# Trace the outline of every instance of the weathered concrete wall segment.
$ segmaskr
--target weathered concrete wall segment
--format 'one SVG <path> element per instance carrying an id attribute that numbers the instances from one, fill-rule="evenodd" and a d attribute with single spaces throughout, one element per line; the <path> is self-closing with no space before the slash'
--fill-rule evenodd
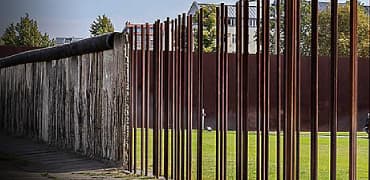
<path id="1" fill-rule="evenodd" d="M 114 34 L 114 45 L 112 49 L 79 55 L 56 60 L 23 64 L 0 69 L 0 128 L 10 134 L 30 137 L 64 149 L 72 150 L 97 159 L 103 159 L 127 163 L 128 133 L 129 114 L 128 108 L 129 104 L 128 73 L 128 42 L 125 34 Z"/>

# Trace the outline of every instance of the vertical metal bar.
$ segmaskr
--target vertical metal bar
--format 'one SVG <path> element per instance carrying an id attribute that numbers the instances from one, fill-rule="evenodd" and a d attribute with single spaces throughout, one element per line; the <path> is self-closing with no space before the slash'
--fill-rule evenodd
<path id="1" fill-rule="evenodd" d="M 350 138 L 350 148 L 349 153 L 350 151 L 349 166 L 349 179 L 352 180 L 356 179 L 356 160 L 357 138 L 357 88 L 358 72 L 357 41 L 357 8 L 358 4 L 356 0 L 351 0 L 350 3 L 350 63 L 351 85 L 351 115 Z"/>
<path id="2" fill-rule="evenodd" d="M 182 14 L 181 35 L 181 59 L 180 63 L 181 67 L 181 74 L 180 72 L 181 80 L 180 82 L 181 86 L 180 88 L 181 92 L 181 180 L 185 179 L 185 150 L 185 132 L 187 116 L 185 109 L 186 107 L 186 99 L 187 89 L 185 88 L 186 84 L 186 55 L 186 26 L 186 15 Z"/>
<path id="3" fill-rule="evenodd" d="M 280 153 L 280 149 L 281 145 L 280 138 L 281 122 L 282 118 L 281 112 L 282 106 L 281 108 L 282 103 L 282 99 L 281 94 L 282 93 L 281 88 L 282 84 L 281 79 L 282 74 L 280 52 L 280 15 L 281 17 L 280 8 L 280 4 L 281 6 L 280 0 L 276 0 L 276 34 L 277 32 L 276 39 L 276 47 L 277 51 L 276 55 L 277 63 L 277 70 L 278 74 L 277 78 L 278 83 L 277 84 L 277 126 L 276 134 L 277 133 L 276 137 L 277 139 L 276 143 L 277 147 L 276 154 L 277 159 L 275 160 L 277 161 L 276 172 L 277 180 L 280 180 L 280 174 L 281 169 L 280 164 L 281 160 Z"/>
<path id="4" fill-rule="evenodd" d="M 240 21 L 240 25 L 243 25 L 242 29 L 243 35 L 243 39 L 241 45 L 243 49 L 243 54 L 241 62 L 242 69 L 241 70 L 242 93 L 240 98 L 242 98 L 241 109 L 243 113 L 241 118 L 242 124 L 243 129 L 242 130 L 242 167 L 242 179 L 248 179 L 248 163 L 249 159 L 248 146 L 248 135 L 249 117 L 248 119 L 249 111 L 248 107 L 249 105 L 248 98 L 249 100 L 249 69 L 248 71 L 249 65 L 249 10 L 249 0 L 243 0 L 244 9 L 240 11 L 244 13 L 242 16 L 245 22 Z"/>
<path id="5" fill-rule="evenodd" d="M 312 31 L 311 38 L 312 36 L 311 43 L 311 116 L 312 120 L 311 129 L 311 179 L 313 180 L 318 178 L 318 140 L 317 136 L 318 132 L 318 33 L 317 29 L 318 21 L 318 0 L 312 0 L 312 14 L 311 21 L 312 19 L 311 30 Z"/>
<path id="6" fill-rule="evenodd" d="M 134 153 L 133 158 L 133 170 L 134 174 L 136 174 L 136 170 L 137 164 L 136 166 L 137 152 L 137 123 L 138 119 L 137 116 L 138 110 L 137 112 L 138 106 L 138 95 L 139 91 L 138 84 L 138 68 L 139 64 L 138 57 L 137 49 L 138 35 L 137 26 L 135 26 L 134 29 L 134 34 L 135 32 L 134 39 L 134 62 L 135 60 L 134 71 L 134 89 L 134 118 L 133 131 L 134 136 L 133 143 L 133 149 Z"/>
<path id="7" fill-rule="evenodd" d="M 286 90 L 285 94 L 286 98 L 286 119 L 284 130 L 284 141 L 285 151 L 284 155 L 285 163 L 284 167 L 285 169 L 285 179 L 290 180 L 295 179 L 295 175 L 296 155 L 294 149 L 296 146 L 295 138 L 294 136 L 296 128 L 295 129 L 296 121 L 296 114 L 295 110 L 296 102 L 295 96 L 296 96 L 295 80 L 296 66 L 296 43 L 296 39 L 297 25 L 296 27 L 297 19 L 296 15 L 297 9 L 297 0 L 285 1 L 286 7 L 286 16 L 285 14 L 286 22 L 286 41 L 285 45 L 286 55 L 286 70 L 286 77 L 285 81 L 286 85 Z"/>
<path id="8" fill-rule="evenodd" d="M 236 20 L 237 18 L 236 27 L 236 74 L 237 78 L 236 83 L 237 88 L 236 89 L 236 120 L 237 124 L 236 135 L 236 175 L 237 179 L 242 179 L 242 175 L 241 171 L 242 167 L 241 160 L 241 151 L 242 153 L 241 144 L 242 143 L 241 136 L 241 106 L 241 99 L 242 101 L 241 92 L 241 62 L 240 41 L 241 29 L 240 31 L 241 24 L 240 26 L 241 18 L 240 16 L 241 12 L 241 1 L 236 3 Z"/>
<path id="9" fill-rule="evenodd" d="M 221 164 L 220 160 L 221 158 L 220 143 L 221 117 L 221 77 L 220 73 L 221 73 L 220 69 L 221 61 L 221 54 L 220 41 L 221 37 L 220 32 L 220 16 L 221 12 L 220 11 L 220 7 L 216 7 L 216 53 L 217 59 L 216 68 L 217 74 L 216 72 L 217 86 L 217 109 L 216 130 L 216 180 L 220 180 L 220 164 Z"/>
<path id="10" fill-rule="evenodd" d="M 164 113 L 163 109 L 164 105 L 163 106 L 164 100 L 164 93 L 163 95 L 164 82 L 165 80 L 163 75 L 164 75 L 164 52 L 163 53 L 164 45 L 164 34 L 163 30 L 164 28 L 164 24 L 162 23 L 158 23 L 160 24 L 159 28 L 159 32 L 160 36 L 159 35 L 160 52 L 160 77 L 161 82 L 160 91 L 160 111 L 159 128 L 159 172 L 158 172 L 160 176 L 162 173 L 162 137 L 163 131 L 162 133 L 163 126 L 164 120 L 163 122 Z"/>
<path id="11" fill-rule="evenodd" d="M 223 142 L 224 148 L 223 146 L 224 159 L 223 164 L 224 162 L 224 179 L 227 179 L 227 141 L 228 121 L 228 66 L 228 17 L 228 6 L 225 6 L 224 15 L 224 48 L 225 46 L 224 53 L 224 67 L 223 65 L 224 70 L 223 74 L 224 82 L 224 94 L 223 92 L 224 98 L 224 103 L 223 101 L 224 107 L 224 126 L 223 135 L 224 137 Z"/>
<path id="12" fill-rule="evenodd" d="M 257 38 L 256 42 L 257 46 L 256 54 L 257 58 L 257 115 L 256 119 L 257 125 L 257 135 L 256 142 L 257 140 L 256 157 L 257 155 L 256 162 L 256 176 L 258 180 L 261 179 L 261 139 L 260 135 L 262 114 L 261 111 L 261 84 L 261 65 L 260 46 L 260 13 L 261 15 L 260 8 L 261 10 L 260 4 L 260 0 L 257 0 L 257 18 L 256 22 L 257 28 L 256 34 Z"/>
<path id="13" fill-rule="evenodd" d="M 133 79 L 134 79 L 133 73 L 134 65 L 132 64 L 137 63 L 133 61 L 134 57 L 133 56 L 134 52 L 133 51 L 133 27 L 130 27 L 129 29 L 129 33 L 130 51 L 130 61 L 129 66 L 130 64 L 130 71 L 129 69 L 130 75 L 130 116 L 129 135 L 129 152 L 128 169 L 130 173 L 132 170 L 132 166 L 133 152 L 132 148 L 133 142 L 132 143 L 133 135 L 133 123 L 134 119 L 133 117 L 135 113 L 134 110 L 134 87 Z"/>
<path id="14" fill-rule="evenodd" d="M 301 67 L 300 47 L 300 15 L 301 17 L 300 10 L 300 0 L 298 0 L 297 3 L 297 33 L 296 37 L 297 45 L 297 85 L 296 83 L 297 91 L 297 97 L 296 95 L 297 103 L 297 107 L 296 105 L 297 111 L 296 131 L 296 157 L 296 180 L 299 180 L 300 178 L 300 131 L 300 127 L 301 115 L 300 111 L 301 99 L 301 83 L 300 85 L 301 77 L 300 71 Z"/>
<path id="15" fill-rule="evenodd" d="M 150 63 L 151 65 L 150 56 L 150 26 L 147 22 L 146 25 L 146 32 L 145 30 L 146 36 L 146 54 L 145 52 L 146 58 L 146 102 L 145 102 L 146 107 L 145 111 L 146 109 L 145 115 L 146 113 L 145 121 L 146 119 L 145 136 L 145 176 L 148 176 L 148 166 L 149 162 L 148 155 L 149 127 L 150 119 L 150 84 L 151 68 Z"/>
<path id="16" fill-rule="evenodd" d="M 171 42 L 171 58 L 172 56 L 171 63 L 171 113 L 171 161 L 171 179 L 174 179 L 175 165 L 175 122 L 176 118 L 175 113 L 176 115 L 175 102 L 176 97 L 175 94 L 175 81 L 176 83 L 175 74 L 175 59 L 176 61 L 175 50 L 176 46 L 175 41 L 175 34 L 176 36 L 175 29 L 176 25 L 174 20 L 171 20 L 171 34 L 170 38 Z"/>
<path id="17" fill-rule="evenodd" d="M 288 122 L 288 114 L 287 116 L 288 110 L 288 92 L 287 94 L 288 86 L 288 82 L 287 84 L 288 76 L 288 61 L 287 56 L 288 58 L 288 52 L 286 48 L 288 47 L 287 43 L 288 41 L 287 37 L 288 29 L 288 18 L 287 14 L 288 10 L 288 6 L 286 2 L 286 0 L 284 0 L 284 28 L 284 47 L 285 47 L 283 52 L 284 56 L 283 61 L 282 67 L 283 65 L 283 75 L 282 80 L 283 78 L 283 84 L 282 86 L 283 90 L 282 94 L 283 96 L 282 101 L 283 99 L 283 120 L 284 124 L 283 133 L 283 179 L 287 179 L 287 174 L 286 174 L 288 167 L 287 168 L 288 163 L 285 157 L 287 157 L 287 140 L 288 138 L 285 132 L 287 132 Z"/>
<path id="18" fill-rule="evenodd" d="M 187 142 L 186 140 L 187 146 L 187 156 L 186 154 L 187 160 L 186 174 L 187 179 L 191 179 L 192 162 L 192 130 L 193 110 L 193 93 L 192 95 L 193 83 L 192 79 L 193 77 L 193 54 L 192 52 L 193 48 L 192 44 L 193 39 L 192 26 L 192 15 L 188 16 L 187 17 Z"/>
<path id="19" fill-rule="evenodd" d="M 180 179 L 180 136 L 179 132 L 180 116 L 180 93 L 179 88 L 180 82 L 179 84 L 180 78 L 179 74 L 180 70 L 179 68 L 180 62 L 180 29 L 181 23 L 180 16 L 175 20 L 176 42 L 176 51 L 175 68 L 176 94 L 176 128 L 175 133 L 176 139 L 175 137 L 176 145 L 175 143 L 176 151 L 175 150 L 176 155 L 175 162 L 176 164 L 175 179 Z"/>
<path id="20" fill-rule="evenodd" d="M 144 175 L 144 132 L 146 112 L 145 108 L 146 108 L 145 101 L 146 103 L 146 61 L 144 47 L 144 36 L 145 38 L 144 29 L 144 25 L 141 25 L 140 29 L 141 31 L 141 39 L 140 37 L 141 43 L 141 47 L 140 45 L 141 52 L 142 70 L 142 87 L 141 92 L 142 90 L 141 97 L 141 101 L 142 99 L 141 106 L 141 149 L 141 175 Z"/>
<path id="21" fill-rule="evenodd" d="M 203 10 L 201 7 L 198 17 L 198 107 L 197 111 L 198 123 L 197 125 L 198 129 L 197 134 L 197 179 L 200 180 L 202 179 L 202 143 L 203 129 L 202 125 L 203 115 L 202 111 L 203 107 Z"/>
<path id="22" fill-rule="evenodd" d="M 225 106 L 224 97 L 224 48 L 225 50 L 224 45 L 225 35 L 224 31 L 225 15 L 225 7 L 223 3 L 221 3 L 220 24 L 220 62 L 219 66 L 220 70 L 219 69 L 220 77 L 219 75 L 220 81 L 220 131 L 220 170 L 220 179 L 224 179 L 224 104 Z"/>
<path id="23" fill-rule="evenodd" d="M 164 78 L 163 82 L 163 86 L 164 104 L 163 102 L 164 108 L 164 114 L 163 120 L 164 118 L 164 175 L 165 179 L 169 178 L 168 172 L 169 150 L 169 136 L 168 138 L 169 132 L 169 119 L 171 115 L 171 112 L 169 106 L 169 99 L 170 95 L 169 94 L 171 90 L 169 84 L 170 80 L 169 71 L 169 64 L 170 56 L 169 52 L 170 42 L 169 36 L 170 30 L 170 22 L 169 18 L 165 21 L 164 48 L 164 59 L 163 68 L 164 72 L 163 77 Z"/>
<path id="24" fill-rule="evenodd" d="M 159 109 L 160 103 L 160 78 L 159 71 L 160 67 L 159 56 L 159 25 L 158 21 L 156 21 L 153 26 L 153 57 L 154 83 L 155 81 L 154 88 L 155 92 L 154 90 L 153 104 L 154 108 L 153 115 L 153 155 L 153 176 L 157 178 L 158 178 L 159 174 L 158 167 L 159 166 L 158 159 L 158 142 L 159 144 L 158 137 L 159 134 L 158 129 L 158 125 L 160 118 L 160 112 L 159 114 L 160 108 Z"/>
<path id="25" fill-rule="evenodd" d="M 332 76 L 331 85 L 331 89 L 332 93 L 331 98 L 331 106 L 332 110 L 331 114 L 330 131 L 331 129 L 330 152 L 330 179 L 332 180 L 336 180 L 336 158 L 337 154 L 336 150 L 337 140 L 337 130 L 338 108 L 338 57 L 337 53 L 338 49 L 337 47 L 338 29 L 338 25 L 337 12 L 338 4 L 337 0 L 332 0 L 331 3 L 331 78 Z"/>
<path id="26" fill-rule="evenodd" d="M 269 163 L 269 122 L 270 115 L 269 108 L 270 104 L 269 95 L 269 87 L 270 79 L 269 81 L 270 71 L 269 46 L 269 25 L 270 11 L 269 7 L 270 5 L 268 1 L 263 1 L 263 23 L 262 28 L 263 34 L 262 47 L 263 45 L 262 54 L 263 68 L 262 72 L 263 74 L 263 85 L 262 83 L 263 89 L 263 103 L 263 109 L 262 113 L 263 121 L 262 119 L 263 123 L 262 129 L 263 127 L 262 142 L 263 142 L 262 147 L 263 145 L 262 152 L 262 164 L 263 162 L 262 171 L 262 179 L 268 179 L 268 175 L 269 173 L 268 169 Z"/>

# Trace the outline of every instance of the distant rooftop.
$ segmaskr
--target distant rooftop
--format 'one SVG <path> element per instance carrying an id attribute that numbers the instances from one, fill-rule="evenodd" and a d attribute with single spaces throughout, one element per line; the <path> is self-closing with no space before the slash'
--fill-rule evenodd
<path id="1" fill-rule="evenodd" d="M 220 4 L 204 3 L 199 2 L 195 1 L 194 1 L 191 6 L 188 12 L 188 15 L 193 15 L 201 8 L 205 6 L 215 5 L 216 6 L 220 6 Z M 253 18 L 252 19 L 257 17 L 257 13 L 256 2 L 254 1 L 249 3 L 249 18 Z M 234 5 L 229 5 L 225 4 L 225 5 L 228 9 L 227 10 L 229 19 L 230 18 L 235 18 L 236 16 L 236 6 Z"/>

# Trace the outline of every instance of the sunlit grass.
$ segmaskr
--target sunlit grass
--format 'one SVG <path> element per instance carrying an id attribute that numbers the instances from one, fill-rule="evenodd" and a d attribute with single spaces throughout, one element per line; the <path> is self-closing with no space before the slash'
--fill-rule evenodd
<path id="1" fill-rule="evenodd" d="M 204 131 L 203 134 L 203 162 L 202 160 L 203 179 L 215 179 L 216 163 L 216 135 L 215 131 Z M 337 138 L 337 179 L 348 179 L 349 169 L 349 133 L 345 132 L 339 132 Z M 329 179 L 330 175 L 330 133 L 326 132 L 319 132 L 319 154 L 318 166 L 319 170 L 318 179 Z M 360 131 L 357 136 L 357 175 L 358 179 L 367 179 L 368 175 L 368 151 L 369 153 L 367 134 Z M 310 141 L 311 137 L 309 132 L 301 132 L 300 139 L 300 175 L 301 179 L 310 179 Z M 236 175 L 236 131 L 228 131 L 227 138 L 227 175 L 228 179 L 235 179 Z M 249 179 L 256 179 L 256 132 L 249 132 L 248 169 Z M 269 136 L 269 179 L 276 179 L 276 169 L 277 165 L 276 160 L 276 143 L 277 137 L 275 132 L 271 132 Z M 197 134 L 195 129 L 192 134 L 192 179 L 196 179 L 196 164 Z M 137 130 L 137 168 L 140 169 L 141 157 L 141 136 L 140 129 Z M 149 171 L 152 170 L 152 129 L 149 132 L 148 152 L 149 166 Z M 281 133 L 281 152 L 281 177 L 283 174 L 283 161 L 283 136 Z M 171 159 L 171 149 L 169 149 L 169 159 Z M 169 147 L 171 147 L 171 131 L 170 134 L 170 140 Z M 164 156 L 162 149 L 162 160 Z"/>

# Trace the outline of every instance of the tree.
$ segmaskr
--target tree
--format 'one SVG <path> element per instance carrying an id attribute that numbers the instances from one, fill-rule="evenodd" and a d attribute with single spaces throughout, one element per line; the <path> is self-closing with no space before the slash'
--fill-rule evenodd
<path id="1" fill-rule="evenodd" d="M 54 44 L 53 40 L 50 40 L 49 35 L 45 33 L 43 35 L 38 29 L 37 21 L 29 17 L 29 14 L 26 13 L 25 17 L 21 17 L 20 22 L 19 22 L 14 25 L 14 23 L 10 24 L 6 29 L 4 33 L 1 38 L 2 42 L 6 45 L 19 46 L 40 47 L 46 47 L 54 45 Z"/>
<path id="2" fill-rule="evenodd" d="M 299 47 L 300 45 L 300 51 L 301 55 L 303 55 L 307 56 L 310 54 L 311 38 L 311 9 L 310 4 L 308 1 L 304 0 L 300 0 L 300 23 L 299 32 L 300 42 Z M 277 22 L 276 21 L 277 13 L 276 6 L 274 6 L 276 5 L 270 6 L 270 19 L 269 23 L 270 33 L 270 38 L 269 36 L 270 43 L 269 52 L 272 53 L 276 53 L 276 41 L 277 43 L 276 34 L 276 26 Z M 285 46 L 285 24 L 284 3 L 283 1 L 280 5 L 280 15 L 279 13 L 280 19 L 280 41 L 279 39 L 280 47 L 280 53 L 284 52 Z M 257 40 L 257 36 L 255 33 L 254 39 Z M 262 37 L 262 32 L 260 32 L 260 37 Z M 262 41 L 262 38 L 260 38 L 260 41 Z M 261 24 L 262 27 L 262 21 L 260 24 Z"/>
<path id="3" fill-rule="evenodd" d="M 338 56 L 349 56 L 350 50 L 350 5 L 348 1 L 346 4 L 338 7 Z M 370 53 L 370 27 L 369 16 L 366 12 L 364 6 L 358 5 L 358 24 L 357 28 L 358 36 L 357 42 L 358 46 L 358 53 L 359 57 L 368 57 Z M 330 9 L 326 9 L 319 13 L 319 20 L 318 24 L 319 28 L 319 55 L 330 55 L 331 49 L 330 42 L 331 38 L 331 34 L 330 23 L 331 22 L 330 15 Z"/>
<path id="4" fill-rule="evenodd" d="M 214 5 L 207 5 L 201 8 L 203 8 L 203 44 L 204 52 L 214 52 L 216 49 L 216 6 Z M 194 39 L 194 43 L 196 50 L 198 47 L 198 38 L 197 40 L 198 33 L 198 29 L 196 28 L 194 33 L 195 37 Z M 196 15 L 194 17 L 194 22 L 197 23 L 199 15 L 199 10 Z"/>
<path id="5" fill-rule="evenodd" d="M 107 16 L 103 14 L 102 16 L 99 15 L 96 19 L 91 25 L 89 30 L 93 37 L 94 36 L 95 36 L 110 32 L 114 32 L 114 27 L 111 21 Z"/>
<path id="6" fill-rule="evenodd" d="M 299 30 L 300 40 L 300 54 L 303 56 L 310 56 L 311 52 L 311 2 L 304 0 L 300 0 L 300 26 Z M 350 48 L 349 44 L 350 36 L 349 28 L 350 26 L 350 6 L 348 1 L 346 4 L 338 6 L 338 56 L 348 56 Z M 326 8 L 318 13 L 318 47 L 319 55 L 324 56 L 330 55 L 331 49 L 331 31 L 330 27 L 331 23 L 331 12 L 330 8 Z M 364 57 L 369 56 L 370 42 L 369 38 L 370 34 L 370 25 L 369 18 L 363 5 L 358 5 L 358 25 L 357 29 L 358 33 L 358 53 L 359 57 Z M 280 6 L 281 11 L 280 32 L 280 50 L 284 52 L 284 39 L 285 41 L 284 33 L 285 29 L 284 20 L 284 12 L 283 8 L 284 6 L 283 2 Z M 276 48 L 276 42 L 275 31 L 276 21 L 270 18 L 270 53 Z M 272 6 L 270 10 L 270 17 L 276 17 L 276 6 Z"/>

